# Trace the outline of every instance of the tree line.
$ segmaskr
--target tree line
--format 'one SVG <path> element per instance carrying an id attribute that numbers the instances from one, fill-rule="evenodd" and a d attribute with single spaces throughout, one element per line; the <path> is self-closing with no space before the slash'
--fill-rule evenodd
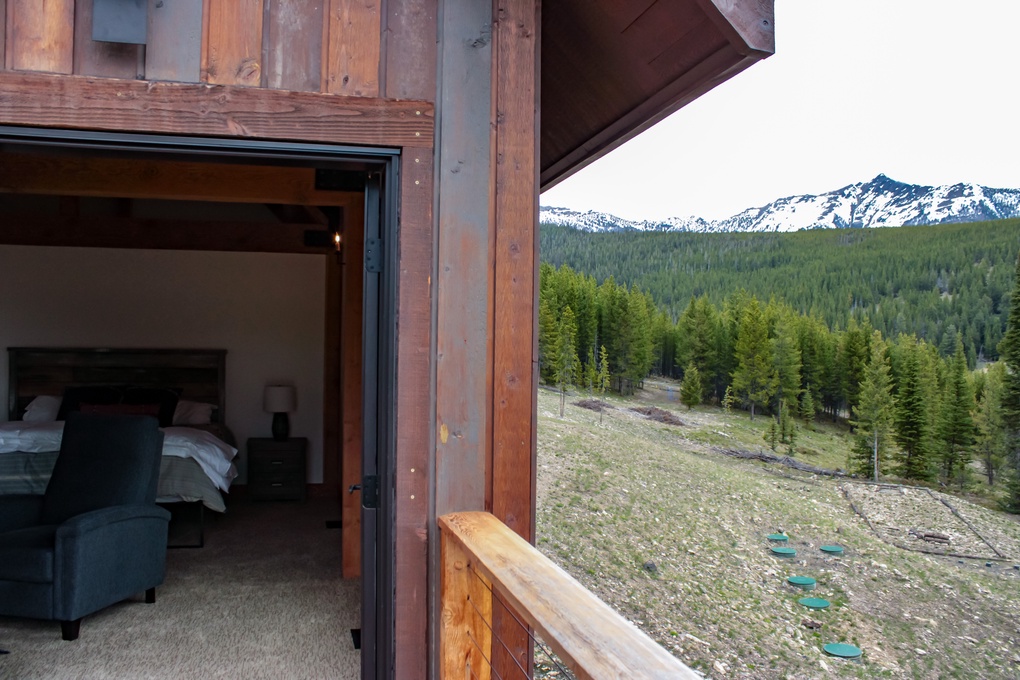
<path id="1" fill-rule="evenodd" d="M 676 320 L 639 287 L 620 284 L 610 275 L 600 285 L 592 275 L 543 263 L 539 273 L 539 340 L 540 378 L 547 383 L 604 391 L 611 375 L 637 381 L 652 373 L 681 378 L 680 397 L 683 404 L 715 403 L 773 417 L 766 436 L 773 448 L 786 443 L 793 452 L 798 421 L 808 428 L 818 417 L 849 421 L 855 436 L 851 471 L 872 477 L 893 473 L 905 479 L 965 487 L 974 481 L 975 461 L 984 481 L 991 486 L 1002 476 L 1008 485 L 1010 510 L 1020 512 L 1020 292 L 1015 286 L 1003 305 L 1008 324 L 994 351 L 1002 359 L 975 371 L 969 367 L 963 332 L 943 336 L 938 344 L 904 331 L 888 337 L 865 316 L 851 316 L 844 328 L 834 328 L 818 315 L 802 312 L 773 297 L 766 302 L 740 288 L 715 305 L 706 294 L 692 296 Z M 951 352 L 940 346 L 950 342 Z"/>
<path id="2" fill-rule="evenodd" d="M 997 347 L 1003 336 L 1013 275 L 1013 259 L 1020 246 L 1020 218 L 993 222 L 876 229 L 815 230 L 790 233 L 732 233 L 720 234 L 616 232 L 590 235 L 568 227 L 542 225 L 540 237 L 542 260 L 556 267 L 566 264 L 603 282 L 612 276 L 619 285 L 636 286 L 647 293 L 675 321 L 693 298 L 705 297 L 719 307 L 734 290 L 743 288 L 762 300 L 778 297 L 798 312 L 816 318 L 833 328 L 846 328 L 851 318 L 867 323 L 888 338 L 911 334 L 937 347 L 944 358 L 954 354 L 956 338 L 961 339 L 969 367 L 999 358 Z"/>

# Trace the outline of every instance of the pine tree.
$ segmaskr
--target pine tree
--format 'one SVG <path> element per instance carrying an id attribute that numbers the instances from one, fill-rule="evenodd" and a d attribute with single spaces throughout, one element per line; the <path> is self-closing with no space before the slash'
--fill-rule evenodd
<path id="1" fill-rule="evenodd" d="M 604 344 L 600 347 L 599 361 L 599 365 L 596 382 L 596 389 L 602 402 L 602 406 L 599 410 L 600 416 L 599 422 L 602 423 L 603 416 L 603 412 L 605 408 L 605 394 L 611 383 L 611 376 L 609 366 L 608 353 Z"/>
<path id="2" fill-rule="evenodd" d="M 772 451 L 775 452 L 779 442 L 779 435 L 777 425 L 774 419 L 771 419 L 769 427 L 764 433 L 763 438 L 769 445 Z"/>
<path id="3" fill-rule="evenodd" d="M 980 460 L 989 486 L 994 485 L 998 472 L 1006 461 L 1006 430 L 1002 415 L 1001 405 L 1004 371 L 1004 366 L 1000 361 L 991 366 L 985 374 L 982 386 L 979 392 L 978 403 L 974 418 L 976 433 L 975 451 Z"/>
<path id="4" fill-rule="evenodd" d="M 915 344 L 906 350 L 899 389 L 896 395 L 895 426 L 895 438 L 900 448 L 899 465 L 899 474 L 907 479 L 918 480 L 930 480 L 932 476 L 930 467 L 931 435 L 925 383 L 926 378 L 922 375 L 920 357 L 922 349 Z"/>
<path id="5" fill-rule="evenodd" d="M 815 403 L 812 394 L 812 388 L 810 384 L 802 391 L 800 403 L 800 414 L 809 428 L 815 417 Z"/>
<path id="6" fill-rule="evenodd" d="M 568 384 L 576 383 L 579 370 L 579 363 L 575 346 L 577 330 L 575 318 L 571 306 L 566 306 L 563 311 L 559 326 L 559 337 L 556 370 L 556 382 L 560 389 L 560 418 L 564 416 L 566 393 L 566 388 Z"/>
<path id="7" fill-rule="evenodd" d="M 962 342 L 957 336 L 955 351 L 949 363 L 941 410 L 938 430 L 943 478 L 947 484 L 956 480 L 963 489 L 971 459 L 975 432 L 971 413 L 975 407 L 973 393 L 967 379 L 966 360 Z"/>
<path id="8" fill-rule="evenodd" d="M 778 379 L 773 363 L 772 349 L 768 337 L 767 323 L 756 298 L 751 298 L 741 316 L 741 321 L 737 334 L 735 349 L 737 367 L 733 375 L 733 384 L 734 392 L 743 397 L 750 406 L 751 421 L 754 421 L 755 407 L 767 405 L 778 387 Z"/>
<path id="9" fill-rule="evenodd" d="M 690 410 L 701 402 L 702 390 L 702 381 L 697 367 L 693 361 L 690 361 L 685 370 L 684 376 L 680 386 L 680 401 Z"/>
<path id="10" fill-rule="evenodd" d="M 854 420 L 853 425 L 857 430 L 854 451 L 854 471 L 860 474 L 870 475 L 877 482 L 882 468 L 883 453 L 887 451 L 890 445 L 891 428 L 895 413 L 895 400 L 893 396 L 889 362 L 886 356 L 886 346 L 877 330 L 872 335 L 870 360 L 865 370 L 864 381 L 860 386 L 858 403 L 853 412 Z"/>
<path id="11" fill-rule="evenodd" d="M 559 351 L 559 327 L 551 300 L 540 291 L 539 316 L 539 354 L 540 376 L 545 383 L 550 385 L 555 384 L 556 368 Z"/>
<path id="12" fill-rule="evenodd" d="M 691 300 L 677 324 L 676 360 L 679 366 L 686 366 L 692 362 L 697 368 L 703 383 L 703 396 L 707 398 L 714 387 L 712 377 L 715 373 L 718 365 L 717 356 L 718 319 L 715 309 L 709 302 L 706 296 L 691 299 Z"/>
<path id="13" fill-rule="evenodd" d="M 590 397 L 594 396 L 594 392 L 598 374 L 594 350 L 594 348 L 589 348 L 587 361 L 584 368 L 584 384 L 588 391 Z"/>
<path id="14" fill-rule="evenodd" d="M 1006 425 L 1006 440 L 1008 460 L 1012 475 L 1008 487 L 1008 497 L 1004 505 L 1011 512 L 1020 513 L 1020 257 L 1017 258 L 1013 290 L 1010 301 L 1006 333 L 997 347 L 1005 367 L 1001 400 L 1003 421 Z"/>
<path id="15" fill-rule="evenodd" d="M 775 327 L 775 335 L 773 342 L 774 365 L 778 381 L 776 396 L 779 401 L 786 400 L 796 404 L 799 397 L 801 381 L 801 354 L 796 331 L 794 314 L 792 310 L 786 309 L 781 312 L 777 319 Z"/>

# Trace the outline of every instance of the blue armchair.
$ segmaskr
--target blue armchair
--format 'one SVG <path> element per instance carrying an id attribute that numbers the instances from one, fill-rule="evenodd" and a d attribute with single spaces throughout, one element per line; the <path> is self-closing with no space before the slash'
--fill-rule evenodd
<path id="1" fill-rule="evenodd" d="M 146 602 L 155 603 L 155 588 L 164 581 L 169 513 L 155 504 L 163 436 L 154 417 L 128 415 L 86 415 L 71 412 L 66 419 L 60 451 L 44 496 L 0 496 L 0 615 L 61 621 L 63 640 L 76 640 L 83 617 L 145 590 Z"/>

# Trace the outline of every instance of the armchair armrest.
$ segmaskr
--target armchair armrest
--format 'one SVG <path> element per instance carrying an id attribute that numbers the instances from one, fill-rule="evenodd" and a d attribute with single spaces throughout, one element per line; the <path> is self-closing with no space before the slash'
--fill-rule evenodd
<path id="1" fill-rule="evenodd" d="M 0 533 L 33 526 L 38 524 L 43 500 L 43 495 L 9 495 L 0 497 Z"/>
<path id="2" fill-rule="evenodd" d="M 104 508 L 84 513 L 71 518 L 59 526 L 57 530 L 57 541 L 74 539 L 86 533 L 117 523 L 136 520 L 152 519 L 169 521 L 170 517 L 169 511 L 155 505 L 127 505 Z"/>

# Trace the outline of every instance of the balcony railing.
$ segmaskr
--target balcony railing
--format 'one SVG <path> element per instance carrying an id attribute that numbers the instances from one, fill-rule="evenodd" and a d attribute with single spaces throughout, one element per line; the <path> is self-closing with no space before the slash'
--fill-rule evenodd
<path id="1" fill-rule="evenodd" d="M 463 512 L 440 517 L 442 564 L 441 586 L 440 677 L 444 680 L 506 680 L 531 676 L 530 644 L 534 641 L 548 646 L 577 679 L 654 678 L 696 679 L 700 677 L 488 512 Z"/>

